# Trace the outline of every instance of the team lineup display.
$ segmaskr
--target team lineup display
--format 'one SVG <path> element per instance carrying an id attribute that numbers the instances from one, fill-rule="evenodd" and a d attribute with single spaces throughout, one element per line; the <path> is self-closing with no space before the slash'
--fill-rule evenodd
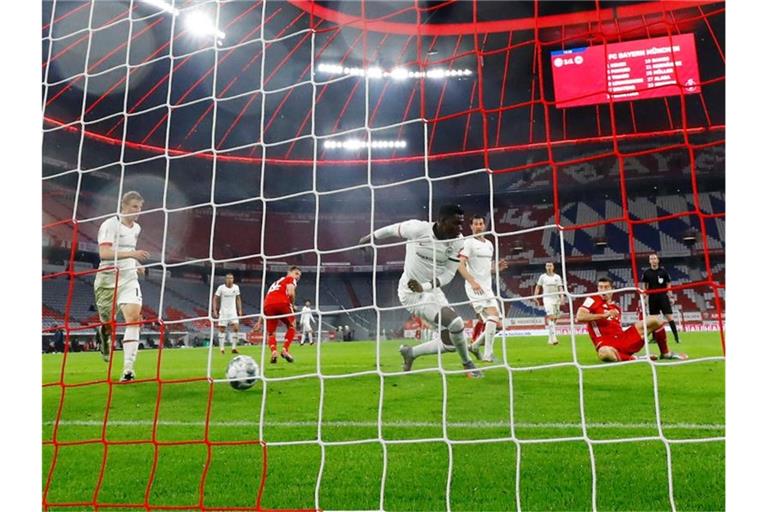
<path id="1" fill-rule="evenodd" d="M 562 5 L 556 2 L 375 2 L 131 0 L 114 2 L 52 0 L 43 4 L 43 271 L 42 508 L 46 510 L 719 510 L 724 508 L 725 228 L 724 4 L 711 1 Z"/>

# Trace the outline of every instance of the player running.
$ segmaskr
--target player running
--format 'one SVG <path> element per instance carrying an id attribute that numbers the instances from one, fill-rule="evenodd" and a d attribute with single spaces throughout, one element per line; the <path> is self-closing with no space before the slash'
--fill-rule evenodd
<path id="1" fill-rule="evenodd" d="M 219 286 L 216 291 L 214 296 L 213 317 L 219 319 L 218 324 L 218 340 L 221 353 L 225 353 L 224 345 L 227 333 L 227 327 L 230 327 L 230 338 L 233 354 L 238 354 L 237 345 L 239 333 L 239 317 L 243 316 L 241 296 L 239 286 L 234 283 L 234 277 L 232 273 L 225 274 L 225 283 Z"/>
<path id="2" fill-rule="evenodd" d="M 643 336 L 644 328 L 653 333 L 660 350 L 660 359 L 684 360 L 688 358 L 687 354 L 671 352 L 668 348 L 664 320 L 659 316 L 648 316 L 623 330 L 621 323 L 621 311 L 619 306 L 612 301 L 613 290 L 613 281 L 607 277 L 598 278 L 597 289 L 600 294 L 586 298 L 578 309 L 576 318 L 578 322 L 585 323 L 591 339 L 596 348 L 599 359 L 606 362 L 628 361 L 638 359 L 634 354 L 642 350 L 644 345 Z M 650 357 L 655 360 L 655 355 Z"/>
<path id="3" fill-rule="evenodd" d="M 137 264 L 149 258 L 150 253 L 144 250 L 136 250 L 137 241 L 142 229 L 136 220 L 143 207 L 144 199 L 137 191 L 129 191 L 122 196 L 120 214 L 105 220 L 99 228 L 97 239 L 99 246 L 100 268 L 117 267 L 117 296 L 115 301 L 115 272 L 111 270 L 97 272 L 94 282 L 94 294 L 101 325 L 97 332 L 100 341 L 102 357 L 108 362 L 111 345 L 111 326 L 113 303 L 118 306 L 126 324 L 123 339 L 123 370 L 120 382 L 135 380 L 134 367 L 139 347 L 142 298 L 138 277 L 144 274 L 144 268 Z"/>
<path id="4" fill-rule="evenodd" d="M 499 304 L 493 293 L 492 284 L 492 273 L 495 272 L 494 251 L 493 243 L 484 236 L 486 228 L 484 217 L 480 215 L 473 215 L 471 222 L 471 228 L 473 236 L 465 239 L 463 247 L 459 254 L 460 260 L 458 271 L 465 280 L 465 290 L 467 297 L 471 302 L 473 308 L 484 325 L 482 334 L 474 337 L 469 347 L 469 351 L 479 359 L 485 362 L 494 362 L 493 347 L 494 338 L 497 330 L 502 327 Z M 508 265 L 505 259 L 498 262 L 498 271 L 504 271 Z M 479 347 L 484 344 L 484 354 L 480 356 Z"/>
<path id="5" fill-rule="evenodd" d="M 410 371 L 414 360 L 420 356 L 455 349 L 470 378 L 481 378 L 482 374 L 470 359 L 464 334 L 464 321 L 449 304 L 441 288 L 449 283 L 454 277 L 459 264 L 459 252 L 462 248 L 461 230 L 464 219 L 464 212 L 459 205 L 446 205 L 440 208 L 437 222 L 410 220 L 381 228 L 362 238 L 359 243 L 363 245 L 378 240 L 395 237 L 407 240 L 404 270 L 398 285 L 398 298 L 408 311 L 429 323 L 433 328 L 444 327 L 440 340 L 434 339 L 412 347 L 403 344 L 400 348 L 404 371 Z"/>
<path id="6" fill-rule="evenodd" d="M 306 300 L 301 312 L 300 321 L 302 329 L 302 334 L 300 342 L 300 346 L 303 346 L 307 337 L 309 345 L 313 345 L 313 331 L 312 324 L 314 321 L 311 310 L 311 300 Z"/>
<path id="7" fill-rule="evenodd" d="M 561 294 L 564 290 L 561 277 L 554 272 L 555 266 L 553 262 L 547 262 L 545 265 L 545 273 L 541 274 L 537 282 L 534 293 L 537 296 L 543 293 L 543 298 L 536 297 L 536 301 L 539 306 L 543 305 L 545 312 L 545 319 L 548 331 L 548 344 L 557 346 L 558 342 L 556 335 L 556 323 L 560 315 Z"/>
<path id="8" fill-rule="evenodd" d="M 284 323 L 287 329 L 280 357 L 291 363 L 295 361 L 289 352 L 290 346 L 296 334 L 294 304 L 297 285 L 302 273 L 299 267 L 293 265 L 286 274 L 271 285 L 264 300 L 263 307 L 264 316 L 266 320 L 266 327 L 269 346 L 271 350 L 271 364 L 276 363 L 278 356 L 275 332 L 280 322 Z M 273 318 L 278 315 L 281 318 Z"/>
<path id="9" fill-rule="evenodd" d="M 650 267 L 643 272 L 640 285 L 642 290 L 658 290 L 667 289 L 666 293 L 661 292 L 649 294 L 648 299 L 648 314 L 653 315 L 664 314 L 671 328 L 676 343 L 680 343 L 678 332 L 672 310 L 671 301 L 672 293 L 670 289 L 672 285 L 670 275 L 664 268 L 660 266 L 660 260 L 657 254 L 654 253 L 649 256 Z"/>

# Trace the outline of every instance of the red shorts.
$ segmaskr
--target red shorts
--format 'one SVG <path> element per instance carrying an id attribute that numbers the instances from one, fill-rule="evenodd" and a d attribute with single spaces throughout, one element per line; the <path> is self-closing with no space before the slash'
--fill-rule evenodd
<path id="1" fill-rule="evenodd" d="M 618 351 L 627 355 L 632 355 L 643 349 L 644 342 L 642 337 L 634 325 L 627 327 L 619 336 L 611 338 L 603 338 L 596 348 L 603 346 L 609 346 L 614 348 Z"/>
<path id="2" fill-rule="evenodd" d="M 268 335 L 274 334 L 280 322 L 284 323 L 288 327 L 294 327 L 295 321 L 293 306 L 287 303 L 276 303 L 272 304 L 264 304 L 264 314 L 266 318 L 266 329 Z M 279 318 L 268 318 L 271 316 L 277 316 L 279 315 L 292 315 Z"/>

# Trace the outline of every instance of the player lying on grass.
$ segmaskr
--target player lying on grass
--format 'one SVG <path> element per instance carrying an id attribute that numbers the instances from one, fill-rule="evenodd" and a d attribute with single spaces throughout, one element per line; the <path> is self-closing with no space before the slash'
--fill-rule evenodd
<path id="1" fill-rule="evenodd" d="M 644 345 L 643 336 L 644 328 L 652 332 L 661 352 L 660 359 L 687 360 L 687 355 L 682 353 L 678 354 L 668 350 L 667 339 L 663 318 L 658 316 L 650 316 L 624 329 L 621 324 L 621 308 L 612 300 L 613 292 L 613 281 L 607 277 L 598 278 L 597 288 L 599 295 L 587 297 L 577 311 L 576 320 L 581 323 L 586 323 L 590 337 L 597 351 L 598 357 L 601 361 L 608 362 L 628 361 L 637 359 L 636 353 L 643 349 Z"/>
<path id="2" fill-rule="evenodd" d="M 461 231 L 464 220 L 464 213 L 460 206 L 448 204 L 440 208 L 437 222 L 410 220 L 381 228 L 362 238 L 359 243 L 363 245 L 371 242 L 394 237 L 408 240 L 404 268 L 398 287 L 398 297 L 401 303 L 411 313 L 426 321 L 431 327 L 437 329 L 444 328 L 447 332 L 441 333 L 441 340 L 430 340 L 413 347 L 406 345 L 400 347 L 404 371 L 410 371 L 415 359 L 421 356 L 446 351 L 456 351 L 470 378 L 481 378 L 482 374 L 470 359 L 464 333 L 464 321 L 449 304 L 441 288 L 449 283 L 455 275 L 459 264 L 459 252 L 463 246 Z"/>
<path id="3" fill-rule="evenodd" d="M 264 300 L 263 307 L 264 316 L 266 320 L 266 327 L 268 343 L 271 350 L 271 364 L 276 363 L 278 356 L 275 332 L 280 322 L 284 323 L 287 329 L 280 357 L 291 363 L 295 360 L 288 351 L 296 333 L 294 305 L 297 284 L 300 279 L 302 273 L 299 267 L 293 265 L 285 275 L 271 285 Z"/>

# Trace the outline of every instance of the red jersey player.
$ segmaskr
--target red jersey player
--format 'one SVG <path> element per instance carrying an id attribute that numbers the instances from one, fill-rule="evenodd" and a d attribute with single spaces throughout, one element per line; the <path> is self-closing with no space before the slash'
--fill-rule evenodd
<path id="1" fill-rule="evenodd" d="M 597 351 L 599 359 L 605 362 L 612 362 L 633 360 L 638 358 L 634 354 L 642 350 L 644 343 L 642 335 L 644 328 L 652 332 L 661 352 L 660 359 L 686 360 L 688 355 L 669 352 L 663 318 L 659 316 L 650 316 L 624 329 L 621 325 L 621 308 L 612 299 L 613 281 L 607 277 L 603 277 L 598 280 L 597 288 L 600 295 L 585 298 L 577 312 L 576 321 L 586 324 L 590 337 Z"/>
<path id="2" fill-rule="evenodd" d="M 263 310 L 266 321 L 266 327 L 269 346 L 271 350 L 271 363 L 276 363 L 278 355 L 275 333 L 280 321 L 287 326 L 283 347 L 280 356 L 291 364 L 294 360 L 288 351 L 296 333 L 295 328 L 295 315 L 293 306 L 297 284 L 301 276 L 301 271 L 299 267 L 293 265 L 285 276 L 279 279 L 271 285 L 264 300 Z"/>

